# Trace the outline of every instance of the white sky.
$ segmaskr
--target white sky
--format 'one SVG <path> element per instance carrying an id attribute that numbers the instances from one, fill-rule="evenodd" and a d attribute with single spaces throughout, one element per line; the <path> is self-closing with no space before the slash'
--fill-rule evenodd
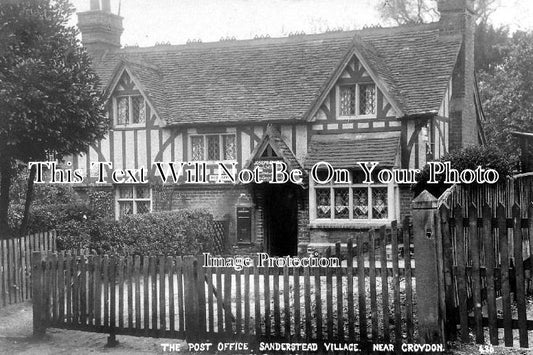
<path id="1" fill-rule="evenodd" d="M 121 1 L 120 15 L 124 17 L 124 31 L 121 41 L 123 45 L 151 46 L 158 42 L 169 42 L 174 45 L 184 43 L 189 39 L 200 39 L 204 42 L 218 41 L 222 37 L 234 37 L 238 39 L 252 38 L 256 35 L 268 34 L 272 37 L 287 36 L 290 32 L 320 33 L 332 28 L 355 29 L 365 26 L 377 24 L 381 21 L 375 8 L 376 0 L 151 0 L 111 0 L 112 13 L 117 13 Z M 533 30 L 533 0 L 500 0 L 499 8 L 492 16 L 493 23 L 497 25 L 507 25 L 513 30 L 520 29 Z M 71 0 L 78 11 L 88 11 L 90 0 Z M 71 24 L 77 24 L 77 16 L 72 16 Z"/>

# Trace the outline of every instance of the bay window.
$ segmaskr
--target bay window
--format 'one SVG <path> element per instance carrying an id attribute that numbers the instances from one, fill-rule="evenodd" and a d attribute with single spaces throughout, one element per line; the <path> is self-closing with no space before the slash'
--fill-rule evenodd
<path id="1" fill-rule="evenodd" d="M 331 222 L 335 223 L 350 222 L 378 222 L 389 221 L 395 219 L 397 186 L 393 184 L 379 184 L 381 183 L 369 184 L 363 183 L 364 179 L 364 174 L 360 171 L 351 171 L 350 182 L 340 184 L 331 182 L 324 184 L 320 184 L 310 180 L 310 216 L 311 222 Z"/>

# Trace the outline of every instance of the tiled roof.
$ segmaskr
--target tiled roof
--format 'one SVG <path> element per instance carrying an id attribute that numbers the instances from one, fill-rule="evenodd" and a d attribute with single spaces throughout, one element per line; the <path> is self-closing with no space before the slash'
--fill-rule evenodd
<path id="1" fill-rule="evenodd" d="M 380 137 L 373 134 L 366 134 L 360 135 L 352 134 L 314 135 L 309 143 L 308 152 L 303 166 L 308 169 L 318 162 L 323 161 L 330 163 L 334 168 L 341 168 L 358 167 L 357 162 L 379 162 L 379 166 L 391 167 L 397 164 L 399 152 L 399 134 L 391 132 L 384 136 Z"/>
<path id="2" fill-rule="evenodd" d="M 114 71 L 123 61 L 138 77 L 161 117 L 169 123 L 229 122 L 236 121 L 277 121 L 302 119 L 325 88 L 345 56 L 355 48 L 360 53 L 386 86 L 404 114 L 415 114 L 438 110 L 453 69 L 461 43 L 461 35 L 439 36 L 438 24 L 428 24 L 390 28 L 379 28 L 280 38 L 191 44 L 174 46 L 160 46 L 144 48 L 127 48 L 105 54 L 101 60 L 95 62 L 95 68 L 102 80 L 103 85 L 108 85 Z"/>

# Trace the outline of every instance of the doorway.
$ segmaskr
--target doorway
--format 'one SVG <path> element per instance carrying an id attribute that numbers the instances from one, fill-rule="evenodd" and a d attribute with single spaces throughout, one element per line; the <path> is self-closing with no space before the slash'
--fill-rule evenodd
<path id="1" fill-rule="evenodd" d="M 297 190 L 298 186 L 288 183 L 286 184 L 267 184 L 264 197 L 265 205 L 265 223 L 266 249 L 271 256 L 293 256 L 297 254 L 298 215 Z"/>

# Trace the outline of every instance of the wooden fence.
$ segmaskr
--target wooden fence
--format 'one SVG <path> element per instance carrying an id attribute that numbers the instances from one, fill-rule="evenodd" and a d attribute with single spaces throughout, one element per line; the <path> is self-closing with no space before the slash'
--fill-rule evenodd
<path id="1" fill-rule="evenodd" d="M 39 233 L 26 236 L 19 238 L 15 238 L 0 240 L 0 306 L 3 307 L 12 304 L 29 300 L 32 296 L 31 277 L 31 258 L 32 252 L 39 251 L 56 251 L 56 234 L 53 230 L 52 232 Z"/>
<path id="2" fill-rule="evenodd" d="M 465 215 L 468 207 L 472 204 L 476 206 L 482 206 L 487 203 L 493 210 L 496 210 L 499 204 L 503 204 L 506 209 L 507 216 L 510 217 L 512 212 L 512 207 L 515 203 L 521 206 L 526 207 L 533 199 L 533 173 L 526 173 L 505 179 L 504 181 L 494 184 L 470 185 L 469 184 L 455 185 L 448 189 L 439 199 L 441 204 L 445 203 L 449 206 L 462 206 Z M 452 208 L 451 212 L 452 214 L 456 211 Z M 477 212 L 481 214 L 481 207 Z M 523 212 L 527 210 L 524 207 Z"/>
<path id="3" fill-rule="evenodd" d="M 337 243 L 334 251 L 329 250 L 322 258 L 313 256 L 310 260 L 340 260 L 339 267 L 302 267 L 260 265 L 256 259 L 250 267 L 205 267 L 203 257 L 77 256 L 61 253 L 34 253 L 34 331 L 40 334 L 48 327 L 54 327 L 117 334 L 157 337 L 183 337 L 196 340 L 237 339 L 273 339 L 366 342 L 400 342 L 405 338 L 412 343 L 416 333 L 414 311 L 414 263 L 409 252 L 399 256 L 399 244 L 411 245 L 411 231 L 399 229 L 394 222 L 393 227 L 360 235 L 346 244 L 346 252 L 341 254 L 341 244 Z M 385 240 L 391 240 L 392 257 L 387 261 Z"/>
<path id="4" fill-rule="evenodd" d="M 498 345 L 501 337 L 498 330 L 503 328 L 503 341 L 506 346 L 513 346 L 513 329 L 518 329 L 519 347 L 528 347 L 528 331 L 533 330 L 533 318 L 526 309 L 526 289 L 531 286 L 531 277 L 533 273 L 531 258 L 533 251 L 533 203 L 522 207 L 515 203 L 512 207 L 501 204 L 494 208 L 486 202 L 481 209 L 472 204 L 467 207 L 458 205 L 449 208 L 445 205 L 441 206 L 439 212 L 442 225 L 442 240 L 444 252 L 444 263 L 446 271 L 454 278 L 445 291 L 449 314 L 448 318 L 452 333 L 456 331 L 456 325 L 460 325 L 460 333 L 462 341 L 469 342 L 469 327 L 474 328 L 476 343 L 484 344 L 486 330 L 488 332 L 491 344 Z"/>

